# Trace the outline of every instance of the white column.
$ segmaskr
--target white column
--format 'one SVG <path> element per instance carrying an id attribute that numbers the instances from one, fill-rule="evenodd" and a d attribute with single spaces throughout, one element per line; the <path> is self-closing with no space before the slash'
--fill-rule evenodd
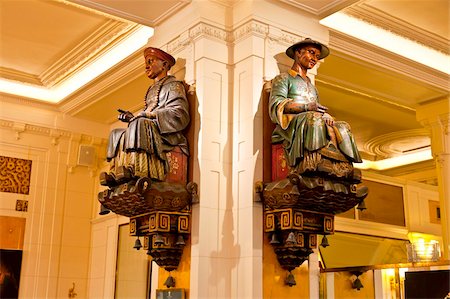
<path id="1" fill-rule="evenodd" d="M 314 253 L 310 254 L 308 261 L 309 277 L 309 285 L 310 299 L 318 299 L 320 294 L 319 286 L 320 282 L 320 277 L 319 256 L 319 251 L 318 249 L 314 249 Z"/>
<path id="2" fill-rule="evenodd" d="M 240 256 L 236 271 L 237 291 L 234 298 L 262 298 L 262 245 L 263 241 L 262 222 L 262 204 L 254 202 L 254 181 L 261 180 L 262 172 L 262 161 L 258 150 L 262 148 L 262 118 L 260 106 L 260 99 L 263 81 L 263 67 L 264 41 L 263 37 L 254 35 L 253 28 L 258 25 L 250 21 L 233 32 L 236 39 L 233 46 L 233 117 L 232 121 L 233 129 L 233 156 L 232 161 L 233 185 L 232 190 L 234 201 L 232 209 L 235 214 L 237 234 L 237 240 Z M 242 31 L 246 34 L 239 35 Z"/>
<path id="3" fill-rule="evenodd" d="M 416 113 L 417 120 L 429 130 L 431 134 L 431 147 L 433 156 L 436 162 L 436 166 L 438 181 L 440 204 L 442 230 L 443 244 L 443 257 L 448 260 L 449 259 L 450 243 L 450 157 L 450 99 L 448 98 L 423 105 L 418 107 Z"/>
<path id="4" fill-rule="evenodd" d="M 199 185 L 200 203 L 194 206 L 193 215 L 192 247 L 191 256 L 191 282 L 190 297 L 195 298 L 235 298 L 236 280 L 234 276 L 236 271 L 240 250 L 237 240 L 236 213 L 234 199 L 231 192 L 232 177 L 231 170 L 231 131 L 230 118 L 231 110 L 229 88 L 228 48 L 225 40 L 211 38 L 205 34 L 196 38 L 194 45 L 195 50 L 194 59 L 199 118 L 195 121 L 199 129 L 197 148 L 198 168 L 194 179 Z M 205 24 L 197 24 L 196 29 L 205 32 L 216 31 L 220 34 L 225 32 Z"/>
<path id="5" fill-rule="evenodd" d="M 327 272 L 326 275 L 326 298 L 329 299 L 334 299 L 335 297 L 334 290 L 335 292 L 335 284 L 334 279 L 335 273 L 333 272 Z"/>

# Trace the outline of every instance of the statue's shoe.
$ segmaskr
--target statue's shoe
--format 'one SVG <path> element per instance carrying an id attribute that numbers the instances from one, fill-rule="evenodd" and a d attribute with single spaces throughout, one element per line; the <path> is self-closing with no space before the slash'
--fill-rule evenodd
<path id="1" fill-rule="evenodd" d="M 130 181 L 133 177 L 133 172 L 131 168 L 124 166 L 120 166 L 116 169 L 115 173 L 115 177 L 117 182 L 120 184 Z"/>
<path id="2" fill-rule="evenodd" d="M 356 197 L 359 198 L 363 198 L 363 199 L 368 195 L 368 191 L 369 191 L 367 186 L 358 186 L 356 189 Z"/>
<path id="3" fill-rule="evenodd" d="M 100 183 L 102 186 L 113 187 L 118 185 L 118 183 L 115 178 L 114 174 L 105 172 L 101 172 L 100 175 Z"/>
<path id="4" fill-rule="evenodd" d="M 354 183 L 359 184 L 357 183 L 361 183 L 362 179 L 362 173 L 360 169 L 358 169 L 354 168 L 352 172 L 350 174 L 348 178 Z"/>

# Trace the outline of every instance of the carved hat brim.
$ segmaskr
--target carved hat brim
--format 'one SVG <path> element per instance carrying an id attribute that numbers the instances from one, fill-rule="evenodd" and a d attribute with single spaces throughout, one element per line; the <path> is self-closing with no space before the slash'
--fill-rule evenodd
<path id="1" fill-rule="evenodd" d="M 175 63 L 176 61 L 174 57 L 166 52 L 160 49 L 151 47 L 147 47 L 144 51 L 144 56 L 145 58 L 150 55 L 153 55 L 164 61 L 166 61 L 168 62 L 170 67 L 172 67 Z"/>
<path id="2" fill-rule="evenodd" d="M 305 38 L 305 39 L 289 47 L 286 51 L 286 55 L 291 58 L 294 59 L 295 55 L 295 51 L 305 46 L 310 45 L 316 46 L 320 49 L 321 53 L 318 59 L 322 59 L 328 56 L 330 52 L 329 48 L 323 44 L 317 41 L 313 40 L 309 38 Z"/>

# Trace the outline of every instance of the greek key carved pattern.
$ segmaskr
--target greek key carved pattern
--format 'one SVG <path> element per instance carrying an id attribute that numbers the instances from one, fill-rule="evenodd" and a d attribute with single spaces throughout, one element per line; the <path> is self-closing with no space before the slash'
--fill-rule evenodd
<path id="1" fill-rule="evenodd" d="M 327 232 L 333 232 L 334 230 L 334 218 L 329 216 L 325 216 L 324 219 L 324 231 Z"/>
<path id="2" fill-rule="evenodd" d="M 170 231 L 170 215 L 164 214 L 159 214 L 159 230 L 164 231 Z"/>
<path id="3" fill-rule="evenodd" d="M 265 216 L 265 231 L 267 232 L 274 231 L 276 229 L 275 216 L 275 215 L 271 213 L 267 213 Z"/>
<path id="4" fill-rule="evenodd" d="M 292 216 L 292 211 L 290 210 L 286 211 L 283 211 L 280 216 L 281 229 L 287 229 L 292 228 L 292 224 L 291 220 Z"/>
<path id="5" fill-rule="evenodd" d="M 30 160 L 21 159 L 10 157 L 0 156 L 0 192 L 5 192 L 23 194 L 29 194 L 32 161 Z"/>
<path id="6" fill-rule="evenodd" d="M 317 235 L 313 234 L 311 235 L 309 235 L 309 247 L 313 249 L 316 248 L 317 244 Z"/>
<path id="7" fill-rule="evenodd" d="M 181 233 L 189 233 L 190 229 L 189 220 L 189 216 L 185 215 L 186 216 L 180 215 L 178 218 L 178 232 Z"/>

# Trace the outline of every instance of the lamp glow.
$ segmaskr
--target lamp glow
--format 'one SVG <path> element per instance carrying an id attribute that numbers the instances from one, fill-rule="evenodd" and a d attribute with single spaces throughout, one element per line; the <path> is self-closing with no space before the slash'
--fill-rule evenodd
<path id="1" fill-rule="evenodd" d="M 436 50 L 430 48 L 396 34 L 353 17 L 341 12 L 337 12 L 319 21 L 320 24 L 344 33 L 399 55 L 440 71 L 450 75 L 450 56 Z"/>
<path id="2" fill-rule="evenodd" d="M 354 168 L 363 169 L 384 170 L 401 166 L 410 164 L 429 160 L 433 159 L 430 148 L 419 152 L 407 154 L 382 160 L 377 161 L 373 161 L 363 160 L 363 163 L 355 163 Z"/>
<path id="3" fill-rule="evenodd" d="M 19 83 L 5 79 L 0 79 L 0 92 L 17 95 L 40 100 L 53 103 L 57 103 L 109 69 L 147 44 L 148 38 L 153 35 L 153 28 L 141 26 L 138 29 L 120 43 L 112 48 L 106 53 L 79 71 L 70 78 L 58 85 L 51 88 L 47 88 L 35 85 Z"/>

